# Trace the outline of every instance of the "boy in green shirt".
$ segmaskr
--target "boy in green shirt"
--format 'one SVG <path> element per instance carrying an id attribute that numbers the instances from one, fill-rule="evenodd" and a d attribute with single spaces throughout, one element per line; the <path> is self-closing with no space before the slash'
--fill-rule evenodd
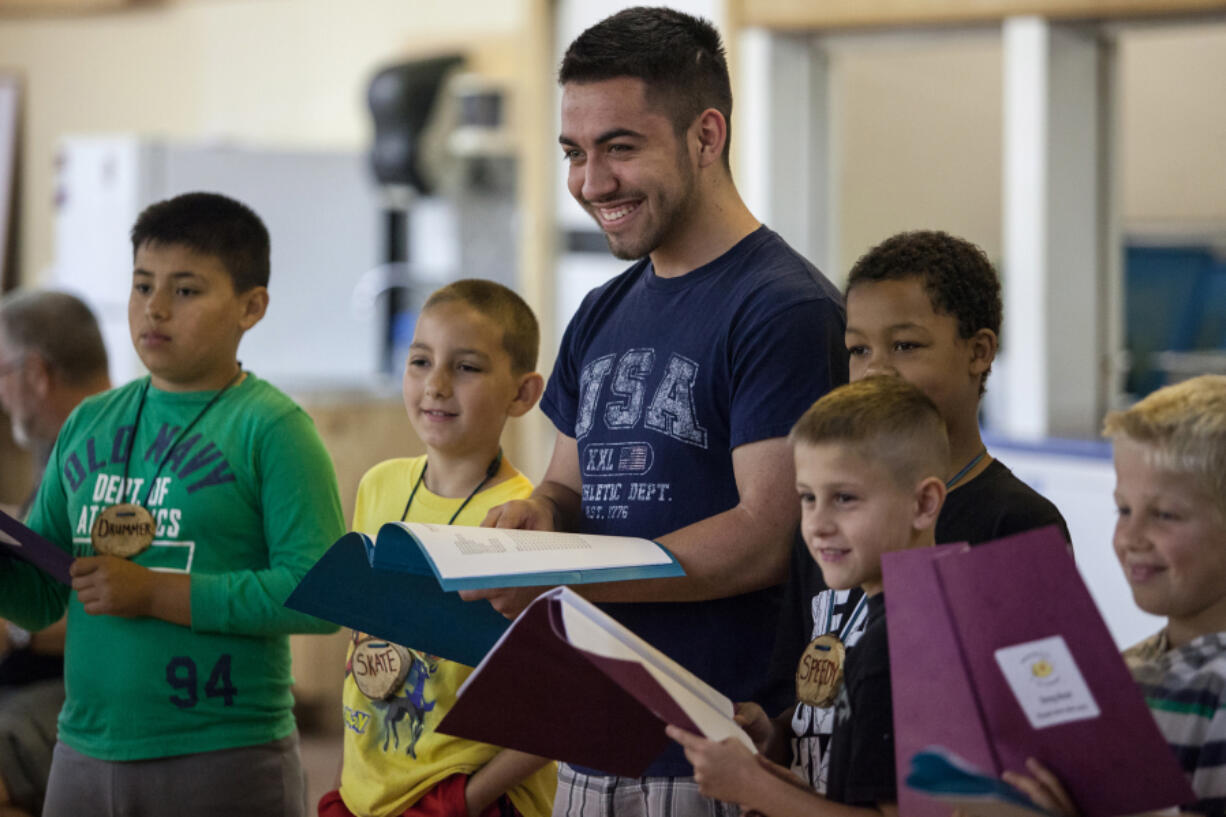
<path id="1" fill-rule="evenodd" d="M 298 579 L 345 529 L 332 464 L 308 416 L 282 392 L 242 368 L 236 357 L 239 341 L 263 316 L 268 304 L 269 238 L 257 215 L 238 202 L 216 194 L 191 193 L 153 205 L 142 213 L 132 231 L 135 264 L 128 311 L 132 341 L 150 376 L 86 400 L 67 420 L 57 442 L 27 524 L 74 556 L 71 589 L 22 562 L 0 558 L 0 615 L 33 630 L 69 614 L 65 669 L 67 698 L 61 714 L 44 815 L 62 817 L 100 813 L 304 815 L 305 793 L 292 710 L 289 632 L 330 632 L 332 626 L 282 606 Z"/>

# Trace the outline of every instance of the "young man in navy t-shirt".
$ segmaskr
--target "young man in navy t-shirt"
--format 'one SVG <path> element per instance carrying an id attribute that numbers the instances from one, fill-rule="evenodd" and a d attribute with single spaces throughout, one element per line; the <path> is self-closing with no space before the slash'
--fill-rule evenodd
<path id="1" fill-rule="evenodd" d="M 728 165 L 729 78 L 719 35 L 708 23 L 673 10 L 636 8 L 621 12 L 588 29 L 569 47 L 559 74 L 563 90 L 560 140 L 572 195 L 600 226 L 614 255 L 637 263 L 587 296 L 567 329 L 541 406 L 558 429 L 551 464 L 532 497 L 493 509 L 486 524 L 650 537 L 669 547 L 686 569 L 685 578 L 576 587 L 643 637 L 737 701 L 750 699 L 765 676 L 792 531 L 797 523 L 793 467 L 786 436 L 795 420 L 824 392 L 847 379 L 842 300 L 830 282 L 749 212 L 735 188 Z M 735 808 L 701 798 L 681 751 L 675 746 L 647 770 L 647 781 L 625 781 L 597 770 L 562 767 L 555 814 L 735 813 Z M 508 617 L 520 612 L 539 590 L 520 588 L 463 593 L 466 599 L 487 598 Z"/>

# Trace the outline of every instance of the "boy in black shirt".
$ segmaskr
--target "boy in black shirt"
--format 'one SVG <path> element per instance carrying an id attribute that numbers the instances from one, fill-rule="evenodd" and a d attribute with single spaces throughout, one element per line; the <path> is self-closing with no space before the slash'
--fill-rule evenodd
<path id="1" fill-rule="evenodd" d="M 717 743 L 670 726 L 667 733 L 684 746 L 702 793 L 774 817 L 897 813 L 892 710 L 881 557 L 884 553 L 934 544 L 934 527 L 944 498 L 949 449 L 944 423 L 934 403 L 918 388 L 897 377 L 873 377 L 832 390 L 805 413 L 791 432 L 802 517 L 801 530 L 807 550 L 831 589 L 863 591 L 866 624 L 858 643 L 849 649 L 831 635 L 824 635 L 806 648 L 806 665 L 814 668 L 808 690 L 818 703 L 835 711 L 828 790 L 824 797 L 798 784 L 788 771 L 751 752 L 734 738 Z M 767 740 L 771 724 L 757 707 L 741 705 L 742 720 L 755 741 Z"/>
<path id="2" fill-rule="evenodd" d="M 852 382 L 874 374 L 896 375 L 918 386 L 936 405 L 948 431 L 951 458 L 943 475 L 949 492 L 936 526 L 936 541 L 976 544 L 1051 524 L 1059 524 L 1068 538 L 1067 527 L 1055 506 L 1013 475 L 1011 471 L 986 451 L 978 425 L 979 402 L 996 353 L 1002 317 L 999 279 L 984 253 L 974 244 L 942 232 L 922 231 L 897 234 L 868 251 L 851 269 L 845 291 L 848 321 L 845 338 Z M 859 638 L 866 624 L 859 591 L 830 591 L 801 541 L 793 545 L 790 574 L 771 664 L 770 695 L 779 695 L 793 687 L 803 649 L 811 639 L 833 630 L 850 646 Z M 811 704 L 801 693 L 799 706 L 780 715 L 777 741 L 768 751 L 778 761 L 791 757 L 792 768 L 819 791 L 825 790 L 827 748 L 834 712 Z"/>

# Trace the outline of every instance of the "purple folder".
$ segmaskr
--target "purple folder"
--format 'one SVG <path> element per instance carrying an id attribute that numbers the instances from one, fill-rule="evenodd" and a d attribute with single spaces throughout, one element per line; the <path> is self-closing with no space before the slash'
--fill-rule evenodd
<path id="1" fill-rule="evenodd" d="M 73 557 L 68 553 L 32 530 L 13 517 L 0 510 L 0 530 L 9 535 L 17 544 L 0 539 L 0 551 L 20 558 L 36 566 L 62 584 L 71 585 L 69 570 Z"/>
<path id="2" fill-rule="evenodd" d="M 897 768 L 905 772 L 916 752 L 936 744 L 997 776 L 1004 770 L 1025 771 L 1024 760 L 1033 756 L 1059 775 L 1085 817 L 1131 814 L 1195 800 L 1187 778 L 1155 723 L 1077 569 L 1058 528 L 1049 527 L 978 546 L 950 545 L 885 554 L 883 568 L 893 695 Z M 899 785 L 899 806 L 903 814 L 947 817 L 950 807 Z M 1079 674 L 1089 696 L 1067 693 Z M 1030 662 L 1030 675 L 1017 676 L 1020 655 Z M 1022 694 L 1047 703 L 1023 709 Z M 1034 691 L 1022 682 L 1063 684 Z M 1069 695 L 1065 714 L 1054 701 Z M 1072 663 L 1061 663 L 1064 646 Z M 1004 667 L 1014 673 L 1012 686 Z M 1059 648 L 1047 655 L 1053 640 Z"/>

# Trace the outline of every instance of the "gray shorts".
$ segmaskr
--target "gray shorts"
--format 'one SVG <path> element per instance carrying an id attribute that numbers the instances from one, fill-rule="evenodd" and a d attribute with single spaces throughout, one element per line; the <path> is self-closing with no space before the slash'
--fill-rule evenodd
<path id="1" fill-rule="evenodd" d="M 10 803 L 31 814 L 41 813 L 57 730 L 57 719 L 65 698 L 63 680 L 57 678 L 36 682 L 25 686 L 7 688 L 0 699 L 0 777 L 9 796 Z"/>
<path id="2" fill-rule="evenodd" d="M 157 759 L 121 762 L 105 761 L 87 757 L 59 742 L 55 746 L 43 817 L 271 817 L 306 817 L 306 788 L 299 752 L 297 732 L 283 739 L 254 746 Z"/>
<path id="3" fill-rule="evenodd" d="M 700 794 L 698 786 L 691 777 L 649 777 L 637 778 L 590 776 L 577 771 L 567 764 L 559 764 L 558 785 L 552 817 L 739 817 L 740 809 L 738 805 L 710 799 Z"/>

